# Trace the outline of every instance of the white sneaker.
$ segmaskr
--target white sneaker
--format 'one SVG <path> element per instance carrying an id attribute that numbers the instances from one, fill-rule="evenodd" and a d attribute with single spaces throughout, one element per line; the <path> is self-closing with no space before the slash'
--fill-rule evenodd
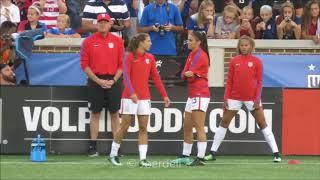
<path id="1" fill-rule="evenodd" d="M 274 153 L 274 157 L 273 162 L 278 163 L 282 161 L 280 160 L 282 160 L 280 155 L 278 151 L 277 153 Z"/>
<path id="2" fill-rule="evenodd" d="M 113 156 L 115 157 L 110 157 L 109 160 L 113 165 L 117 166 L 121 166 L 122 165 L 119 160 L 119 157 L 117 156 Z"/>

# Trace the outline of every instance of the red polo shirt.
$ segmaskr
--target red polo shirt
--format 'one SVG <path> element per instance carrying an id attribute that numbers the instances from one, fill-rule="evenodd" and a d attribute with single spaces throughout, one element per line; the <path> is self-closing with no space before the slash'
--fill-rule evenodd
<path id="1" fill-rule="evenodd" d="M 102 37 L 101 33 L 97 32 L 92 35 L 84 40 L 82 44 L 81 55 L 80 60 L 81 68 L 84 69 L 89 66 L 93 72 L 98 75 L 115 75 L 118 69 L 122 69 L 122 62 L 124 54 L 124 47 L 122 39 L 110 33 L 108 33 L 106 37 Z"/>

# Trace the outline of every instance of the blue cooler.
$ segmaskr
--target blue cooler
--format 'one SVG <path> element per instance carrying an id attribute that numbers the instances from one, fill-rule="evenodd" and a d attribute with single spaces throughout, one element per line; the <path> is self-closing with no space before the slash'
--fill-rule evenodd
<path id="1" fill-rule="evenodd" d="M 32 144 L 31 142 L 31 147 L 30 160 L 34 162 L 45 162 L 46 160 L 46 154 L 45 143 L 43 139 L 38 134 L 37 138 L 33 139 Z"/>

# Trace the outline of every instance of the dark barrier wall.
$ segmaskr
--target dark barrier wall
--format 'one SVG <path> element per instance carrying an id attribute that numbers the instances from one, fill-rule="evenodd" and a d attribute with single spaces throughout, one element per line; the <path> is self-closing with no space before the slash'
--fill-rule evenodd
<path id="1" fill-rule="evenodd" d="M 87 107 L 85 87 L 1 87 L 1 96 L 3 101 L 2 114 L 2 137 L 1 154 L 22 153 L 29 153 L 30 149 L 30 140 L 40 134 L 46 138 L 47 151 L 54 153 L 86 153 L 89 134 L 89 120 L 90 114 Z M 166 89 L 172 101 L 171 107 L 164 109 L 161 99 L 153 99 L 152 106 L 152 114 L 148 128 L 150 140 L 149 154 L 180 154 L 182 150 L 182 141 L 183 114 L 186 98 L 186 87 L 170 87 Z M 271 151 L 264 140 L 263 136 L 255 124 L 254 118 L 245 111 L 241 110 L 236 117 L 235 121 L 231 123 L 225 140 L 220 148 L 219 153 L 224 154 L 269 154 Z M 282 93 L 281 89 L 269 88 L 265 88 L 263 92 L 263 101 L 264 110 L 268 124 L 272 126 L 278 145 L 281 146 L 281 141 Z M 223 111 L 222 104 L 224 88 L 211 88 L 211 92 L 212 98 L 207 112 L 206 121 L 207 136 L 210 141 L 208 145 L 208 151 L 211 146 L 214 133 L 221 119 Z M 109 152 L 112 139 L 109 117 L 107 113 L 101 117 L 100 125 L 99 144 L 99 151 L 102 153 Z M 131 127 L 122 147 L 122 153 L 137 153 L 137 124 L 133 122 Z M 158 92 L 152 89 L 153 97 L 159 97 Z"/>
<path id="2" fill-rule="evenodd" d="M 320 119 L 319 115 L 320 105 L 320 89 L 284 89 L 283 94 L 283 133 L 282 137 L 283 145 L 282 153 L 285 155 L 320 155 L 320 133 L 319 129 L 320 125 Z"/>

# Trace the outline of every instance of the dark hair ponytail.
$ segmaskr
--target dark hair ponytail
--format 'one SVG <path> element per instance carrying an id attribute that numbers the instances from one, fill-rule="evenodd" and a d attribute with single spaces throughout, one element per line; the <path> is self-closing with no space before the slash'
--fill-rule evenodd
<path id="1" fill-rule="evenodd" d="M 138 49 L 140 42 L 142 42 L 146 40 L 149 35 L 150 34 L 144 33 L 139 33 L 135 35 L 134 35 L 130 41 L 129 40 L 128 51 L 132 53 L 133 53 L 134 57 L 135 60 L 136 58 L 136 50 Z"/>
<path id="2" fill-rule="evenodd" d="M 205 53 L 207 54 L 209 61 L 209 66 L 210 64 L 210 58 L 208 48 L 207 37 L 205 32 L 203 31 L 193 31 L 192 34 L 195 38 L 201 42 L 200 45 L 200 46 Z"/>

